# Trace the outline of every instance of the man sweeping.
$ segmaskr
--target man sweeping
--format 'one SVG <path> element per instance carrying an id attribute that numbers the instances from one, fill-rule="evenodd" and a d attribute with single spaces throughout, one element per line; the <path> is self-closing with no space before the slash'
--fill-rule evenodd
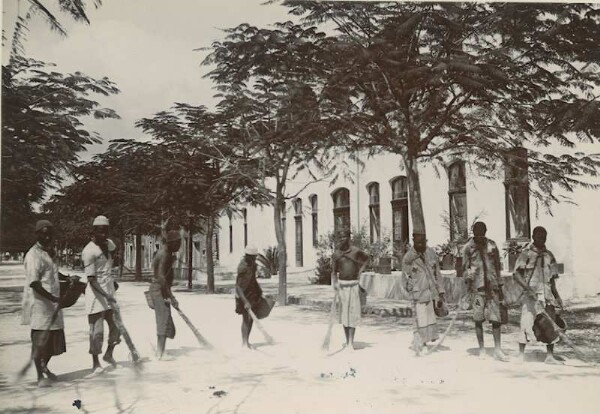
<path id="1" fill-rule="evenodd" d="M 426 235 L 414 233 L 413 238 L 414 246 L 410 247 L 404 256 L 402 268 L 406 276 L 406 288 L 408 292 L 415 304 L 417 327 L 417 333 L 424 346 L 428 343 L 438 339 L 438 335 L 437 320 L 434 309 L 434 301 L 438 301 L 438 306 L 441 307 L 445 294 L 437 255 L 433 249 L 427 246 Z"/>
<path id="2" fill-rule="evenodd" d="M 242 349 L 253 349 L 249 342 L 249 338 L 253 325 L 253 320 L 247 308 L 248 304 L 251 310 L 256 310 L 261 303 L 262 295 L 262 290 L 257 281 L 256 274 L 257 268 L 256 259 L 258 255 L 258 249 L 252 246 L 247 246 L 245 250 L 244 256 L 238 265 L 236 283 L 236 295 L 235 300 L 236 306 L 235 313 L 242 315 L 242 324 L 241 328 L 242 340 Z"/>
<path id="3" fill-rule="evenodd" d="M 24 261 L 26 280 L 22 302 L 22 324 L 29 324 L 31 328 L 32 356 L 37 372 L 38 386 L 43 387 L 51 385 L 50 381 L 56 380 L 56 375 L 49 370 L 48 364 L 52 356 L 59 355 L 66 351 L 63 316 L 60 306 L 60 291 L 58 265 L 55 260 L 54 243 L 54 226 L 49 220 L 39 220 L 35 227 L 37 241 L 26 254 Z"/>
<path id="4" fill-rule="evenodd" d="M 112 277 L 112 266 L 113 262 L 112 253 L 116 248 L 115 244 L 108 238 L 109 228 L 109 219 L 101 215 L 94 218 L 92 240 L 86 245 L 82 252 L 82 257 L 84 269 L 88 284 L 86 291 L 86 312 L 88 316 L 90 345 L 89 351 L 93 360 L 92 375 L 101 373 L 103 369 L 99 361 L 99 354 L 101 354 L 104 340 L 104 321 L 108 323 L 109 331 L 107 348 L 103 357 L 104 361 L 116 368 L 116 362 L 113 357 L 113 350 L 120 341 L 120 332 L 115 322 L 113 308 L 116 304 L 115 293 L 118 286 Z"/>
<path id="5" fill-rule="evenodd" d="M 486 224 L 480 221 L 473 224 L 473 236 L 465 245 L 462 252 L 464 272 L 468 290 L 476 294 L 473 304 L 473 317 L 475 324 L 476 335 L 479 347 L 479 357 L 485 357 L 483 322 L 487 320 L 492 324 L 492 328 L 495 347 L 494 358 L 500 361 L 507 362 L 508 358 L 501 348 L 501 323 L 500 306 L 504 299 L 502 288 L 503 284 L 501 278 L 499 252 L 495 242 L 485 237 L 487 230 Z"/>
<path id="6" fill-rule="evenodd" d="M 173 264 L 176 260 L 175 253 L 181 248 L 181 237 L 179 231 L 172 230 L 167 233 L 166 241 L 157 252 L 153 260 L 153 277 L 149 291 L 153 302 L 156 321 L 157 333 L 157 359 L 164 361 L 172 359 L 164 355 L 167 338 L 172 339 L 175 337 L 175 328 L 171 313 L 171 305 L 177 309 L 179 305 L 172 293 L 171 289 L 174 277 L 173 272 Z"/>
<path id="7" fill-rule="evenodd" d="M 547 230 L 543 227 L 539 226 L 534 229 L 532 234 L 533 242 L 526 246 L 518 258 L 515 265 L 514 276 L 516 282 L 523 287 L 524 292 L 520 324 L 519 347 L 521 360 L 525 361 L 525 348 L 528 343 L 535 343 L 536 339 L 533 329 L 536 316 L 544 310 L 556 322 L 556 307 L 562 308 L 563 304 L 556 287 L 556 280 L 558 276 L 554 255 L 546 248 Z M 547 353 L 544 363 L 551 364 L 561 364 L 554 356 L 554 343 L 558 341 L 558 336 L 555 341 L 546 345 Z"/>
<path id="8" fill-rule="evenodd" d="M 339 295 L 341 303 L 340 320 L 343 326 L 346 340 L 345 348 L 352 352 L 354 349 L 354 340 L 356 328 L 360 323 L 361 317 L 361 310 L 359 278 L 362 271 L 366 265 L 369 257 L 366 253 L 356 247 L 351 245 L 351 236 L 350 231 L 346 230 L 341 232 L 339 248 L 332 254 L 332 285 Z"/>

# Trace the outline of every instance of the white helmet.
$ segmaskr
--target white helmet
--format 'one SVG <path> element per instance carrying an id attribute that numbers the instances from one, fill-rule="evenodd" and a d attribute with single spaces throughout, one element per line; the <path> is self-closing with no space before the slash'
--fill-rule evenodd
<path id="1" fill-rule="evenodd" d="M 109 222 L 108 218 L 102 215 L 100 215 L 96 217 L 93 222 L 93 226 L 109 226 Z"/>
<path id="2" fill-rule="evenodd" d="M 258 254 L 258 250 L 256 247 L 248 245 L 245 249 L 245 255 L 257 256 Z"/>

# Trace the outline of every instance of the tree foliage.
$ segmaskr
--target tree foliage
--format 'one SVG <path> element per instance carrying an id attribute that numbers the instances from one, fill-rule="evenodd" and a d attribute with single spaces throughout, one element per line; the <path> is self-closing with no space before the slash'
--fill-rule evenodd
<path id="1" fill-rule="evenodd" d="M 396 153 L 402 156 L 408 179 L 413 227 L 417 231 L 425 231 L 421 200 L 417 162 L 446 161 L 454 157 L 466 158 L 483 176 L 497 176 L 503 163 L 511 162 L 508 154 L 516 147 L 528 148 L 530 192 L 548 206 L 562 190 L 572 191 L 575 186 L 591 186 L 586 177 L 595 176 L 600 165 L 599 156 L 573 152 L 577 142 L 598 142 L 600 131 L 598 127 L 600 73 L 597 40 L 600 36 L 600 14 L 598 6 L 593 4 L 457 3 L 355 3 L 286 1 L 293 14 L 303 16 L 306 25 L 333 23 L 337 29 L 336 41 L 327 42 L 327 59 L 319 63 L 329 69 L 328 85 L 344 104 L 349 146 Z M 354 104 L 347 107 L 345 97 Z"/>
<path id="2" fill-rule="evenodd" d="M 95 79 L 79 72 L 64 74 L 49 70 L 50 65 L 36 60 L 16 57 L 9 64 L 3 67 L 2 123 L 2 232 L 10 233 L 13 226 L 20 226 L 30 220 L 32 205 L 41 202 L 46 191 L 62 181 L 65 174 L 73 168 L 78 158 L 78 154 L 91 144 L 100 142 L 100 138 L 85 128 L 81 118 L 92 116 L 98 119 L 119 118 L 113 110 L 102 107 L 89 96 L 94 94 L 106 96 L 118 93 L 117 87 L 107 78 Z M 26 246 L 9 238 L 3 238 L 2 248 L 22 249 Z"/>

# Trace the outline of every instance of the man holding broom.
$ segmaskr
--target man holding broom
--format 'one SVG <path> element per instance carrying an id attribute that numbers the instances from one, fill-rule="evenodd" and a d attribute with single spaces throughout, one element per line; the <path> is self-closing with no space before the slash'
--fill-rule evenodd
<path id="1" fill-rule="evenodd" d="M 176 260 L 175 253 L 181 248 L 181 237 L 179 231 L 172 230 L 167 233 L 165 242 L 157 252 L 153 260 L 153 267 L 154 275 L 150 286 L 149 293 L 155 313 L 157 332 L 157 359 L 164 361 L 171 359 L 164 354 L 167 338 L 173 339 L 175 335 L 175 328 L 171 313 L 171 305 L 177 309 L 179 305 L 172 293 L 171 289 L 174 277 L 173 272 L 173 264 Z"/>
<path id="2" fill-rule="evenodd" d="M 48 364 L 52 356 L 59 355 L 66 351 L 63 316 L 60 307 L 60 291 L 58 265 L 55 260 L 54 243 L 54 228 L 51 222 L 47 220 L 39 220 L 35 227 L 37 242 L 26 254 L 24 261 L 26 280 L 22 302 L 23 307 L 22 324 L 29 324 L 31 328 L 32 356 L 37 372 L 38 387 L 50 386 L 50 381 L 56 380 L 56 376 L 48 368 Z"/>
<path id="3" fill-rule="evenodd" d="M 241 328 L 243 349 L 253 349 L 249 342 L 249 338 L 253 324 L 253 320 L 249 310 L 255 309 L 260 305 L 262 298 L 262 290 L 256 279 L 256 272 L 257 270 L 256 259 L 258 255 L 258 249 L 252 246 L 247 246 L 245 250 L 244 256 L 238 265 L 236 283 L 236 293 L 235 298 L 236 306 L 235 313 L 242 315 L 242 324 Z"/>
<path id="4" fill-rule="evenodd" d="M 437 320 L 434 309 L 434 301 L 438 301 L 438 308 L 443 304 L 445 293 L 437 255 L 433 249 L 427 246 L 425 234 L 414 233 L 413 238 L 414 245 L 404 255 L 402 268 L 406 276 L 406 289 L 415 304 L 417 331 L 418 337 L 424 347 L 428 342 L 435 341 L 438 337 Z M 412 346 L 419 346 L 422 344 L 415 344 Z"/>
<path id="5" fill-rule="evenodd" d="M 475 324 L 476 335 L 479 347 L 479 357 L 485 357 L 483 322 L 487 320 L 491 323 L 495 347 L 494 358 L 503 362 L 508 361 L 508 357 L 501 349 L 501 326 L 502 320 L 500 312 L 500 307 L 504 299 L 501 276 L 499 252 L 496 243 L 492 240 L 485 237 L 487 230 L 485 223 L 479 221 L 473 224 L 473 237 L 464 245 L 462 254 L 466 285 L 469 292 L 475 293 L 475 298 L 473 302 L 473 317 Z"/>
<path id="6" fill-rule="evenodd" d="M 354 339 L 356 328 L 360 323 L 361 317 L 361 308 L 359 278 L 369 258 L 367 254 L 356 247 L 351 245 L 351 235 L 349 230 L 346 229 L 341 232 L 339 249 L 334 252 L 332 256 L 332 284 L 341 301 L 341 305 L 340 320 L 343 326 L 346 340 L 345 347 L 350 351 L 354 351 Z"/>
<path id="7" fill-rule="evenodd" d="M 539 226 L 534 229 L 532 234 L 533 242 L 524 248 L 515 265 L 514 276 L 515 280 L 524 290 L 523 302 L 520 325 L 519 348 L 521 360 L 525 359 L 524 349 L 528 343 L 536 342 L 536 337 L 533 330 L 535 320 L 537 315 L 544 311 L 556 322 L 556 307 L 562 308 L 563 304 L 557 290 L 555 281 L 558 277 L 554 255 L 546 247 L 547 230 L 543 227 Z M 561 364 L 554 356 L 554 343 L 560 338 L 556 337 L 555 342 L 546 344 L 547 352 L 545 363 L 550 364 Z"/>
<path id="8" fill-rule="evenodd" d="M 88 284 L 86 291 L 86 311 L 88 315 L 90 346 L 89 351 L 93 359 L 92 376 L 104 372 L 99 361 L 99 355 L 102 351 L 104 336 L 104 321 L 108 323 L 109 331 L 107 349 L 103 357 L 104 361 L 116 368 L 116 362 L 113 357 L 113 351 L 116 345 L 121 342 L 119 329 L 115 321 L 114 308 L 116 304 L 115 293 L 118 286 L 112 277 L 112 266 L 113 262 L 112 255 L 117 246 L 108 238 L 109 228 L 109 221 L 107 217 L 101 215 L 94 218 L 92 240 L 86 245 L 82 252 L 82 258 L 84 265 L 84 269 Z"/>

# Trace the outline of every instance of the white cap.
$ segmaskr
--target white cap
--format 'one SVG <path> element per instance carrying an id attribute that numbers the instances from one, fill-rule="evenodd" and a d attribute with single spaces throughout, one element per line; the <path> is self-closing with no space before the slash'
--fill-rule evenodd
<path id="1" fill-rule="evenodd" d="M 96 217 L 93 222 L 93 226 L 109 226 L 109 222 L 108 218 L 102 215 L 100 215 Z"/>
<path id="2" fill-rule="evenodd" d="M 245 255 L 251 255 L 255 256 L 258 255 L 258 250 L 256 247 L 248 245 L 245 249 Z"/>

